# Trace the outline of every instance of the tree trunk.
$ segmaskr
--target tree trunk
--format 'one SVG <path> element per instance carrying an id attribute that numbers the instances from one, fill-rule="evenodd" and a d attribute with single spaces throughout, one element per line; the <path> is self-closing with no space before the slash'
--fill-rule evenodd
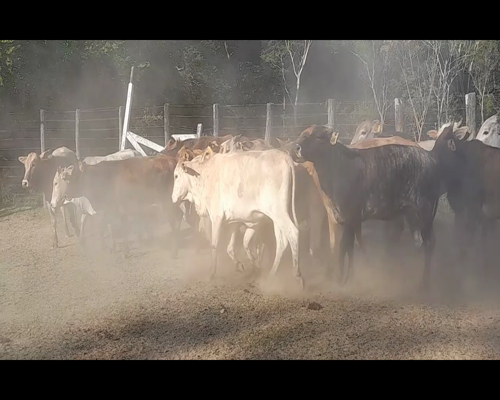
<path id="1" fill-rule="evenodd" d="M 297 115 L 297 108 L 299 95 L 300 87 L 300 73 L 297 77 L 296 91 L 294 109 L 294 124 L 295 130 L 298 126 Z"/>

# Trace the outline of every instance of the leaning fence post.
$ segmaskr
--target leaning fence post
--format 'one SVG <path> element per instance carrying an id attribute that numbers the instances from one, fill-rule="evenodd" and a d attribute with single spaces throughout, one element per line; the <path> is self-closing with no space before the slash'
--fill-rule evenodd
<path id="1" fill-rule="evenodd" d="M 45 111 L 42 109 L 40 109 L 40 154 L 44 152 L 45 150 Z M 43 192 L 43 206 L 46 210 L 47 209 L 47 205 L 45 195 Z"/>
<path id="2" fill-rule="evenodd" d="M 77 159 L 81 160 L 80 159 L 80 154 L 81 156 L 80 149 L 80 132 L 79 128 L 80 122 L 80 109 L 76 109 L 75 114 L 75 141 L 76 153 Z"/>
<path id="3" fill-rule="evenodd" d="M 270 145 L 271 141 L 272 129 L 272 117 L 273 119 L 272 112 L 272 103 L 267 103 L 266 124 L 265 136 L 265 140 L 266 144 Z"/>
<path id="4" fill-rule="evenodd" d="M 213 135 L 214 137 L 218 137 L 219 135 L 219 104 L 213 104 Z"/>
<path id="5" fill-rule="evenodd" d="M 202 123 L 199 123 L 197 126 L 197 137 L 199 138 L 201 137 L 202 129 Z"/>
<path id="6" fill-rule="evenodd" d="M 396 132 L 398 132 L 402 133 L 404 130 L 404 115 L 403 104 L 400 98 L 395 98 L 395 128 Z"/>
<path id="7" fill-rule="evenodd" d="M 164 126 L 164 132 L 165 148 L 170 138 L 170 120 L 169 103 L 165 103 L 163 108 L 164 108 L 163 118 Z"/>
<path id="8" fill-rule="evenodd" d="M 474 139 L 476 135 L 476 96 L 475 92 L 471 92 L 473 93 L 466 94 L 465 98 L 466 112 L 466 124 L 469 128 L 471 133 L 471 138 Z"/>
<path id="9" fill-rule="evenodd" d="M 131 72 L 130 79 L 128 87 L 127 98 L 125 112 L 123 128 L 121 142 L 120 150 L 124 150 L 126 144 L 127 134 L 129 126 L 131 106 L 132 101 L 133 87 L 133 82 L 134 66 L 131 66 Z"/>
<path id="10" fill-rule="evenodd" d="M 118 142 L 118 150 L 120 150 L 121 143 L 121 139 L 123 127 L 123 123 L 124 107 L 120 105 L 118 110 L 119 112 L 119 123 Z"/>
<path id="11" fill-rule="evenodd" d="M 333 99 L 328 99 L 327 102 L 328 123 L 328 127 L 332 129 L 334 129 L 334 124 L 335 104 L 335 100 Z"/>

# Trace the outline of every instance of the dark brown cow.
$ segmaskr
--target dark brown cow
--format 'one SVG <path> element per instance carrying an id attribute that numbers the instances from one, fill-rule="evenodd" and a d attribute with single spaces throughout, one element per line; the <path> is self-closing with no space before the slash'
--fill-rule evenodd
<path id="1" fill-rule="evenodd" d="M 58 248 L 58 239 L 56 225 L 56 212 L 60 207 L 63 217 L 63 222 L 67 238 L 71 235 L 68 227 L 67 218 L 68 215 L 76 234 L 80 235 L 80 230 L 76 221 L 75 208 L 73 204 L 58 207 L 54 209 L 50 207 L 52 188 L 54 176 L 58 167 L 63 167 L 78 163 L 76 155 L 73 151 L 65 147 L 61 147 L 54 150 L 50 149 L 45 151 L 39 155 L 34 152 L 30 153 L 26 156 L 20 156 L 19 161 L 24 164 L 25 172 L 22 182 L 22 187 L 28 189 L 32 189 L 44 194 L 51 220 L 52 230 L 52 248 Z"/>
<path id="2" fill-rule="evenodd" d="M 52 196 L 52 206 L 54 207 L 62 203 L 67 198 L 86 197 L 97 212 L 109 226 L 115 216 L 122 220 L 125 242 L 125 254 L 128 250 L 128 237 L 127 220 L 130 215 L 141 215 L 153 204 L 159 205 L 167 216 L 172 230 L 172 257 L 177 257 L 178 245 L 177 241 L 182 215 L 181 210 L 172 204 L 173 172 L 177 163 L 174 158 L 162 155 L 153 157 L 140 157 L 114 161 L 104 161 L 96 165 L 90 166 L 80 163 L 81 174 L 74 174 L 77 169 L 74 165 L 58 170 L 59 178 L 57 187 L 54 181 L 54 190 Z M 112 229 L 110 228 L 111 239 L 114 250 L 115 244 Z"/>
<path id="3" fill-rule="evenodd" d="M 338 134 L 333 137 L 333 130 L 325 126 L 313 125 L 302 132 L 296 141 L 295 158 L 298 162 L 306 160 L 313 162 L 316 168 L 322 189 L 331 200 L 332 210 L 338 222 L 345 227 L 340 244 L 339 266 L 343 271 L 346 253 L 349 259 L 348 269 L 342 284 L 346 281 L 353 262 L 353 245 L 355 232 L 363 222 L 369 219 L 390 220 L 402 214 L 412 219 L 421 233 L 425 254 L 425 265 L 422 283 L 423 289 L 428 289 L 430 282 L 430 266 L 435 243 L 433 231 L 433 223 L 440 194 L 440 182 L 436 160 L 431 153 L 417 147 L 398 145 L 390 145 L 358 150 L 349 148 L 337 142 Z"/>

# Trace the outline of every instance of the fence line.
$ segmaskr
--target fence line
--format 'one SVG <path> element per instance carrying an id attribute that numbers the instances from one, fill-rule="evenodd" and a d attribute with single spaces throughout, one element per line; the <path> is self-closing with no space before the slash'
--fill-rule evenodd
<path id="1" fill-rule="evenodd" d="M 299 103 L 295 115 L 292 105 L 280 103 L 227 105 L 223 104 L 166 104 L 131 108 L 129 130 L 162 146 L 173 136 L 197 133 L 198 124 L 202 123 L 202 135 L 221 135 L 242 133 L 248 136 L 265 138 L 269 140 L 273 137 L 295 137 L 304 129 L 313 124 L 323 124 L 331 126 L 338 132 L 341 141 L 348 142 L 354 133 L 356 126 L 363 120 L 380 119 L 369 101 L 338 101 L 328 99 L 322 102 Z M 124 106 L 74 110 L 40 110 L 39 119 L 35 119 L 33 114 L 12 112 L 6 114 L 4 121 L 8 126 L 0 127 L 0 203 L 19 197 L 30 198 L 21 187 L 20 182 L 24 173 L 24 168 L 17 158 L 34 151 L 38 153 L 43 150 L 66 146 L 77 152 L 81 159 L 90 155 L 103 155 L 115 152 L 119 149 L 124 113 Z M 384 130 L 397 128 L 411 138 L 416 129 L 410 111 L 396 98 L 388 113 L 392 118 L 388 117 L 384 122 Z M 475 112 L 475 97 L 469 96 L 466 104 L 468 112 L 464 108 L 459 110 L 469 125 Z M 424 131 L 436 127 L 427 122 Z"/>

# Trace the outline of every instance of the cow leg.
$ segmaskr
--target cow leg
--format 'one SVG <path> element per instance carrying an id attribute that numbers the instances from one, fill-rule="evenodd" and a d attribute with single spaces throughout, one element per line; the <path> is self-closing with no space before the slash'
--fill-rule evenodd
<path id="1" fill-rule="evenodd" d="M 171 236 L 172 239 L 171 256 L 174 259 L 178 257 L 178 252 L 180 244 L 180 228 L 182 221 L 182 213 L 180 209 L 174 206 L 172 206 L 169 214 L 169 218 L 172 235 Z"/>
<path id="2" fill-rule="evenodd" d="M 369 260 L 364 241 L 362 238 L 362 226 L 361 223 L 355 231 L 355 238 L 356 238 L 360 249 L 367 264 L 369 263 Z"/>
<path id="3" fill-rule="evenodd" d="M 254 268 L 261 269 L 261 263 L 260 265 L 261 260 L 262 252 L 258 251 L 260 246 L 257 247 L 257 257 L 254 257 L 250 247 L 250 244 L 254 237 L 256 232 L 256 230 L 252 228 L 247 228 L 244 234 L 243 241 L 243 246 L 246 253 L 247 257 L 251 260 L 253 269 Z"/>
<path id="4" fill-rule="evenodd" d="M 426 225 L 421 231 L 424 249 L 424 255 L 425 259 L 424 266 L 424 272 L 421 285 L 421 291 L 428 292 L 430 288 L 430 284 L 431 264 L 433 254 L 435 246 L 435 237 L 433 228 L 432 221 L 431 222 L 426 224 Z"/>
<path id="5" fill-rule="evenodd" d="M 214 279 L 216 273 L 217 267 L 218 247 L 220 238 L 222 222 L 222 218 L 216 216 L 212 221 L 212 260 L 211 267 L 210 280 Z"/>
<path id="6" fill-rule="evenodd" d="M 85 226 L 87 218 L 87 214 L 86 213 L 82 213 L 81 218 L 80 228 L 79 237 L 79 241 L 82 246 L 86 245 L 85 244 L 85 239 L 84 234 L 85 230 Z"/>
<path id="7" fill-rule="evenodd" d="M 111 247 L 110 249 L 111 253 L 116 253 L 116 244 L 114 232 L 114 228 L 112 223 L 110 222 L 107 223 L 107 228 L 111 243 Z"/>
<path id="8" fill-rule="evenodd" d="M 72 236 L 69 229 L 68 220 L 68 211 L 66 207 L 67 206 L 61 206 L 60 209 L 62 215 L 64 228 L 65 228 L 65 234 L 66 238 L 68 238 Z"/>
<path id="9" fill-rule="evenodd" d="M 495 222 L 496 221 L 484 218 L 481 225 L 481 230 L 482 260 L 484 272 L 485 276 L 488 276 L 491 271 L 491 258 L 494 248 L 493 243 L 494 245 L 493 237 L 495 229 Z"/>
<path id="10" fill-rule="evenodd" d="M 69 215 L 69 219 L 72 226 L 77 237 L 79 237 L 81 228 L 79 226 L 78 227 L 76 215 L 77 217 L 77 210 L 76 206 L 72 203 L 70 203 L 63 206 L 65 208 L 65 212 Z"/>
<path id="11" fill-rule="evenodd" d="M 285 235 L 285 238 L 290 246 L 292 256 L 293 270 L 292 270 L 294 278 L 297 280 L 303 290 L 305 287 L 305 283 L 300 271 L 299 262 L 299 230 L 290 219 L 283 218 L 280 220 L 284 221 L 283 228 L 279 227 L 277 230 L 282 231 L 281 236 Z M 286 247 L 286 241 L 283 247 L 282 255 Z M 276 268 L 277 270 L 277 265 L 273 265 L 273 269 Z M 280 260 L 282 256 L 281 254 Z M 277 252 L 278 255 L 278 249 Z"/>
<path id="12" fill-rule="evenodd" d="M 52 239 L 52 248 L 54 249 L 58 247 L 58 239 L 56 227 L 56 210 L 53 210 L 48 201 L 47 207 L 49 212 L 53 232 Z"/>
<path id="13" fill-rule="evenodd" d="M 346 225 L 340 242 L 339 261 L 339 274 L 338 279 L 341 286 L 344 286 L 347 282 L 351 271 L 353 267 L 353 250 L 354 246 L 355 232 L 358 227 L 357 225 Z M 347 270 L 345 270 L 345 258 L 346 254 L 348 257 L 348 261 Z"/>
<path id="14" fill-rule="evenodd" d="M 236 237 L 238 236 L 240 225 L 238 224 L 230 224 L 230 231 L 231 231 L 230 235 L 230 239 L 227 248 L 227 253 L 233 262 L 235 266 L 236 271 L 239 272 L 243 272 L 244 268 L 243 264 L 239 261 L 237 259 L 235 255 L 235 250 L 234 252 Z"/>
<path id="15" fill-rule="evenodd" d="M 342 226 L 338 224 L 332 214 L 328 213 L 329 242 L 331 256 L 331 260 L 330 262 L 331 266 L 327 270 L 327 276 L 331 276 L 332 271 L 335 269 L 335 258 L 338 257 L 339 251 L 340 239 L 339 241 L 341 230 L 342 232 Z M 359 238 L 358 241 L 359 244 Z"/>
<path id="16" fill-rule="evenodd" d="M 121 220 L 123 239 L 123 257 L 125 258 L 128 256 L 129 252 L 129 219 L 127 214 L 123 213 L 121 216 Z"/>
<path id="17" fill-rule="evenodd" d="M 282 231 L 279 227 L 275 225 L 274 229 L 276 242 L 276 252 L 274 261 L 271 269 L 269 275 L 273 277 L 276 275 L 278 267 L 281 262 L 283 255 L 287 245 L 286 237 Z"/>

